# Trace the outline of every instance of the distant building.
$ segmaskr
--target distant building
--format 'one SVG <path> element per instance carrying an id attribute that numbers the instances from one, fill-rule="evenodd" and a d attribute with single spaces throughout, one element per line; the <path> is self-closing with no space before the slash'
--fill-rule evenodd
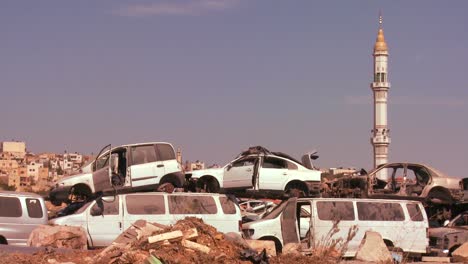
<path id="1" fill-rule="evenodd" d="M 186 172 L 187 171 L 200 170 L 205 169 L 205 163 L 198 160 L 196 162 L 192 162 L 186 161 L 184 168 Z"/>
<path id="2" fill-rule="evenodd" d="M 39 178 L 39 174 L 40 168 L 43 168 L 43 164 L 41 163 L 36 162 L 32 162 L 27 165 L 27 175 L 31 178 L 36 182 L 37 182 Z"/>
<path id="3" fill-rule="evenodd" d="M 24 157 L 26 153 L 26 144 L 25 142 L 21 142 L 11 141 L 10 142 L 6 141 L 0 143 L 0 152 L 6 153 L 10 153 L 15 159 L 24 159 Z"/>
<path id="4" fill-rule="evenodd" d="M 356 168 L 344 168 L 340 167 L 342 168 L 330 168 L 328 172 L 330 173 L 328 174 L 335 175 L 339 174 L 348 175 L 356 174 L 357 170 Z"/>

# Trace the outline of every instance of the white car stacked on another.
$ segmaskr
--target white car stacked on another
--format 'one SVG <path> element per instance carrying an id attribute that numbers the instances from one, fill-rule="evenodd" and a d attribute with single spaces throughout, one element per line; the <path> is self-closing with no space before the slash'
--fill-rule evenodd
<path id="1" fill-rule="evenodd" d="M 242 153 L 235 159 L 223 167 L 219 168 L 201 170 L 197 170 L 186 173 L 186 177 L 189 182 L 189 187 L 192 191 L 211 192 L 225 192 L 248 191 L 267 193 L 287 194 L 291 196 L 299 196 L 303 197 L 320 195 L 321 176 L 321 172 L 313 167 L 311 160 L 318 157 L 315 152 L 304 155 L 302 163 L 283 153 L 277 152 L 271 152 L 261 146 L 256 147 L 252 147 Z"/>
<path id="2" fill-rule="evenodd" d="M 112 148 L 109 145 L 103 148 L 94 161 L 80 170 L 80 174 L 66 177 L 60 180 L 50 191 L 49 198 L 52 203 L 58 205 L 64 202 L 70 202 L 70 196 L 83 200 L 107 193 L 112 194 L 124 192 L 147 191 L 153 191 L 157 190 L 171 192 L 176 188 L 180 188 L 184 187 L 185 181 L 180 165 L 176 159 L 176 155 L 172 145 L 165 142 L 151 142 L 135 144 L 125 145 Z"/>

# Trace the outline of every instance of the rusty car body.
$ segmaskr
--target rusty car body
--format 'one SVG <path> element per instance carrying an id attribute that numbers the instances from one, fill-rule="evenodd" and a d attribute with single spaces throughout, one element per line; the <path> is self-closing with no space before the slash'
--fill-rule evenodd
<path id="1" fill-rule="evenodd" d="M 463 200 L 464 193 L 464 189 L 468 189 L 468 184 L 465 184 L 461 178 L 453 177 L 448 176 L 434 168 L 423 164 L 402 162 L 400 163 L 388 163 L 381 165 L 370 172 L 358 175 L 344 176 L 331 179 L 324 179 L 324 183 L 322 188 L 322 196 L 327 197 L 344 197 L 392 198 L 417 200 L 439 204 L 451 204 L 455 202 Z"/>

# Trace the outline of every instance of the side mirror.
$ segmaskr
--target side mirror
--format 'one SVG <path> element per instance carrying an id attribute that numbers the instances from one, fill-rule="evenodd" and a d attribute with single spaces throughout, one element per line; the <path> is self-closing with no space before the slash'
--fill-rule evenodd
<path id="1" fill-rule="evenodd" d="M 447 225 L 451 222 L 449 220 L 445 220 L 443 224 L 443 226 L 449 226 Z"/>
<path id="2" fill-rule="evenodd" d="M 228 164 L 230 165 L 227 165 L 226 170 L 228 171 L 232 168 L 232 164 Z"/>

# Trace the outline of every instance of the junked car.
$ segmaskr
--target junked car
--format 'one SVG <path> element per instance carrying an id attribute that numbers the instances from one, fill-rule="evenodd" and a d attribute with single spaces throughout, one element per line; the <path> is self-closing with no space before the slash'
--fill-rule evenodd
<path id="1" fill-rule="evenodd" d="M 214 227 L 221 232 L 225 233 L 234 232 L 240 234 L 241 217 L 240 210 L 233 197 L 220 194 L 198 193 L 187 193 L 179 192 L 173 193 L 151 192 L 144 193 L 132 193 L 101 197 L 86 204 L 73 214 L 53 219 L 49 221 L 50 224 L 82 227 L 86 232 L 89 248 L 104 247 L 110 245 L 118 236 L 130 227 L 138 220 L 144 220 L 151 223 L 157 223 L 165 225 L 173 225 L 179 220 L 185 219 L 187 217 L 194 217 L 202 219 L 204 222 Z"/>
<path id="2" fill-rule="evenodd" d="M 465 242 L 468 242 L 468 211 L 465 211 L 457 216 L 443 227 L 431 228 L 429 230 L 429 242 L 433 252 L 440 256 L 445 256 L 449 255 Z"/>
<path id="3" fill-rule="evenodd" d="M 276 194 L 286 194 L 294 196 L 320 196 L 321 172 L 313 167 L 311 160 L 318 157 L 315 152 L 304 155 L 303 159 L 305 162 L 300 162 L 286 154 L 279 152 L 272 152 L 261 146 L 252 147 L 238 155 L 235 159 L 221 168 L 217 168 L 201 170 L 197 170 L 186 173 L 186 178 L 190 183 L 189 187 L 192 191 L 211 192 L 242 192 L 249 191 Z"/>
<path id="4" fill-rule="evenodd" d="M 172 192 L 176 188 L 183 188 L 185 181 L 180 165 L 176 159 L 175 151 L 171 144 L 164 142 L 151 142 L 149 143 L 144 143 L 124 145 L 112 148 L 109 144 L 101 150 L 94 161 L 90 164 L 82 168 L 81 173 L 63 178 L 52 188 L 49 194 L 49 198 L 52 203 L 56 205 L 73 200 L 86 200 L 99 194 L 141 191 L 152 191 L 156 190 Z"/>
<path id="5" fill-rule="evenodd" d="M 463 185 L 463 181 L 461 178 L 451 177 L 429 166 L 423 164 L 402 162 L 404 163 L 389 163 L 381 165 L 366 174 L 362 175 L 345 176 L 327 181 L 323 192 L 325 197 L 358 197 L 381 198 L 404 197 L 408 199 L 418 200 L 441 204 L 450 204 L 463 199 L 464 188 L 468 189 L 468 184 Z"/>
<path id="6" fill-rule="evenodd" d="M 346 257 L 354 257 L 367 231 L 372 231 L 380 233 L 386 245 L 391 249 L 397 249 L 416 255 L 428 253 L 428 220 L 421 202 L 405 200 L 330 198 L 293 198 L 284 201 L 260 220 L 242 224 L 243 235 L 247 239 L 256 239 L 273 241 L 279 253 L 287 243 L 297 243 L 306 242 L 308 248 L 313 248 L 334 240 L 337 244 L 337 249 Z M 305 241 L 301 239 L 305 236 Z"/>
<path id="7" fill-rule="evenodd" d="M 23 192 L 1 191 L 0 194 L 0 244 L 20 246 L 26 246 L 29 237 L 32 231 L 41 225 L 47 224 L 47 211 L 43 197 L 34 193 Z"/>

